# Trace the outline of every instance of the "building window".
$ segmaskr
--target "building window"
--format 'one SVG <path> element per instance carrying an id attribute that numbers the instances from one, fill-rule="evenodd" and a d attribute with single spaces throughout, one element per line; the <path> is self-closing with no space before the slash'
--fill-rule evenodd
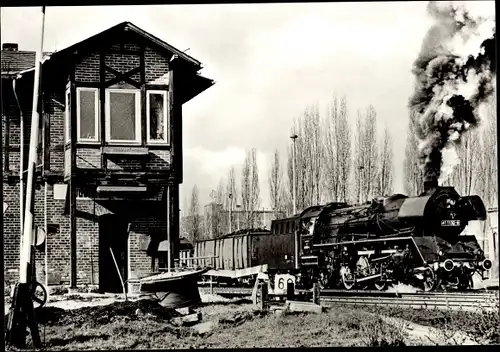
<path id="1" fill-rule="evenodd" d="M 106 89 L 106 138 L 108 142 L 115 143 L 140 143 L 141 139 L 140 110 L 140 91 L 127 89 Z"/>
<path id="2" fill-rule="evenodd" d="M 99 141 L 99 109 L 98 88 L 77 88 L 77 134 L 79 142 L 95 142 Z"/>
<path id="3" fill-rule="evenodd" d="M 71 106 L 70 91 L 69 86 L 66 90 L 65 95 L 66 102 L 65 119 L 65 143 L 67 143 L 71 141 L 70 129 L 71 117 Z"/>
<path id="4" fill-rule="evenodd" d="M 147 114 L 147 143 L 168 143 L 168 116 L 167 93 L 166 91 L 148 91 L 146 100 L 147 106 L 146 110 Z"/>

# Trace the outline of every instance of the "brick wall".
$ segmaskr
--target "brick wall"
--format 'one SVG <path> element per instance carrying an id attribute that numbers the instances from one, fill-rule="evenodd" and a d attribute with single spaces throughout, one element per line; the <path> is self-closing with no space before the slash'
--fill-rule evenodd
<path id="1" fill-rule="evenodd" d="M 99 284 L 99 217 L 108 214 L 139 214 L 145 206 L 139 202 L 131 203 L 118 200 L 105 203 L 86 199 L 77 199 L 77 211 L 79 215 L 76 220 L 77 226 L 77 284 Z M 70 284 L 70 220 L 68 216 L 63 214 L 65 200 L 54 200 L 54 187 L 51 183 L 47 185 L 47 223 L 59 225 L 58 233 L 49 233 L 46 238 L 47 244 L 47 259 L 49 278 L 49 285 Z M 10 205 L 4 216 L 4 271 L 6 284 L 13 284 L 18 279 L 20 226 L 19 221 L 18 183 L 14 184 L 4 184 L 4 195 Z M 129 248 L 129 268 L 130 278 L 142 277 L 151 273 L 151 257 L 144 251 L 140 249 L 140 242 L 141 236 L 161 233 L 166 234 L 166 222 L 163 216 L 140 216 L 130 219 Z M 44 227 L 45 194 L 43 185 L 35 192 L 35 225 Z M 45 283 L 45 256 L 44 245 L 39 249 L 35 249 L 37 280 Z M 159 200 L 157 207 L 162 206 Z"/>
<path id="2" fill-rule="evenodd" d="M 120 203 L 127 207 L 128 213 L 136 211 L 118 199 L 113 206 L 108 208 L 97 201 L 77 199 L 77 208 L 79 215 L 76 220 L 77 230 L 77 283 L 98 284 L 99 276 L 99 215 L 120 211 Z M 49 284 L 70 284 L 70 218 L 63 214 L 65 200 L 54 200 L 54 184 L 47 184 L 47 223 L 59 226 L 58 232 L 47 234 L 47 255 Z M 45 114 L 48 114 L 50 130 L 50 171 L 69 173 L 69 150 L 64 152 L 65 102 L 66 78 L 55 81 L 44 93 Z M 19 210 L 19 184 L 17 180 L 10 183 L 3 182 L 4 197 L 9 206 L 4 218 L 4 269 L 6 284 L 18 279 L 20 231 Z M 131 220 L 131 232 L 129 236 L 129 248 L 130 278 L 141 277 L 151 272 L 151 258 L 144 251 L 140 250 L 140 240 L 142 236 L 158 232 L 165 233 L 166 227 L 164 216 L 141 216 Z M 145 47 L 146 81 L 150 84 L 168 84 L 168 65 L 169 59 L 150 47 Z M 76 65 L 75 80 L 85 82 L 95 82 L 99 80 L 99 54 L 95 52 L 87 55 Z M 12 107 L 9 117 L 9 145 L 16 148 L 9 152 L 9 169 L 16 173 L 19 169 L 19 118 Z M 106 64 L 120 72 L 125 72 L 139 66 L 139 56 L 135 55 L 108 53 L 105 59 Z M 100 148 L 82 148 L 77 151 L 77 166 L 84 168 L 101 167 Z M 156 149 L 151 145 L 147 166 L 150 170 L 167 170 L 171 163 L 169 150 Z M 44 226 L 45 199 L 44 183 L 35 192 L 35 224 Z M 31 114 L 30 95 L 26 93 L 22 107 L 25 118 L 25 154 L 27 159 L 28 152 Z M 36 250 L 37 280 L 45 282 L 45 251 Z M 108 167 L 124 170 L 136 168 L 135 160 L 127 162 L 108 161 Z M 157 201 L 160 208 L 163 189 L 159 188 L 154 194 L 144 198 Z M 139 50 L 139 45 L 132 43 L 128 43 L 123 45 L 126 50 Z M 143 205 L 136 201 L 135 206 L 138 214 Z M 140 80 L 137 73 L 132 79 Z M 120 47 L 116 44 L 114 50 Z"/>

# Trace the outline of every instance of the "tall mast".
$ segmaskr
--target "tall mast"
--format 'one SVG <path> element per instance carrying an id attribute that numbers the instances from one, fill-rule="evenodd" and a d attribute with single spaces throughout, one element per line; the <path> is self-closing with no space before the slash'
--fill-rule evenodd
<path id="1" fill-rule="evenodd" d="M 23 232 L 22 251 L 20 261 L 20 283 L 28 283 L 28 265 L 31 261 L 31 248 L 33 241 L 33 211 L 34 189 L 34 184 L 35 164 L 37 160 L 37 153 L 39 137 L 40 111 L 39 113 L 40 105 L 41 73 L 42 63 L 43 47 L 45 20 L 45 5 L 42 8 L 42 26 L 41 31 L 40 46 L 36 52 L 34 79 L 33 96 L 32 115 L 30 141 L 27 171 L 27 178 L 26 195 Z"/>

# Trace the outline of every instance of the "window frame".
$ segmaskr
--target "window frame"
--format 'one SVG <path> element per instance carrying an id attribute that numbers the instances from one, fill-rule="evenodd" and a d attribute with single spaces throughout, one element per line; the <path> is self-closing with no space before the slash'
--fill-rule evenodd
<path id="1" fill-rule="evenodd" d="M 110 144 L 131 144 L 136 145 L 142 143 L 141 128 L 142 130 L 141 117 L 141 93 L 140 89 L 127 89 L 113 88 L 109 88 L 105 90 L 105 134 L 106 142 Z M 113 93 L 127 93 L 134 94 L 135 98 L 135 140 L 121 140 L 111 139 L 111 121 L 110 94 Z"/>
<path id="2" fill-rule="evenodd" d="M 170 145 L 170 132 L 169 119 L 168 96 L 168 91 L 164 90 L 147 90 L 146 93 L 146 142 L 149 144 L 153 144 Z M 151 126 L 150 119 L 150 94 L 159 94 L 163 95 L 164 111 L 164 131 L 165 139 L 161 140 L 151 139 L 150 136 L 150 124 Z"/>
<path id="3" fill-rule="evenodd" d="M 77 138 L 77 142 L 82 143 L 97 143 L 100 141 L 99 130 L 100 118 L 99 89 L 92 87 L 76 87 L 76 98 L 77 104 L 76 109 Z M 94 92 L 95 103 L 94 110 L 95 111 L 94 116 L 94 128 L 95 138 L 82 138 L 80 134 L 81 130 L 81 120 L 80 93 L 83 91 Z"/>

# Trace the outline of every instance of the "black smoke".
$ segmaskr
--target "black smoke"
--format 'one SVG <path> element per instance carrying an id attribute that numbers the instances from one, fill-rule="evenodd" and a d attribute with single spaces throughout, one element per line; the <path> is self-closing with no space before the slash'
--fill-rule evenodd
<path id="1" fill-rule="evenodd" d="M 443 163 L 442 150 L 453 143 L 460 143 L 461 136 L 469 129 L 479 125 L 478 107 L 494 93 L 494 78 L 496 74 L 495 47 L 495 36 L 484 40 L 480 48 L 479 54 L 473 55 L 463 58 L 452 52 L 449 48 L 451 41 L 459 37 L 464 41 L 469 40 L 479 26 L 486 19 L 480 18 L 474 19 L 467 11 L 457 6 L 449 5 L 442 7 L 438 7 L 435 2 L 430 2 L 427 9 L 436 21 L 435 25 L 431 27 L 425 37 L 418 57 L 414 63 L 412 72 L 415 77 L 415 90 L 409 101 L 409 107 L 412 112 L 411 116 L 415 119 L 416 133 L 420 141 L 419 158 L 425 174 L 430 173 L 439 177 Z M 460 93 L 461 85 L 474 85 L 473 93 L 466 96 Z"/>

